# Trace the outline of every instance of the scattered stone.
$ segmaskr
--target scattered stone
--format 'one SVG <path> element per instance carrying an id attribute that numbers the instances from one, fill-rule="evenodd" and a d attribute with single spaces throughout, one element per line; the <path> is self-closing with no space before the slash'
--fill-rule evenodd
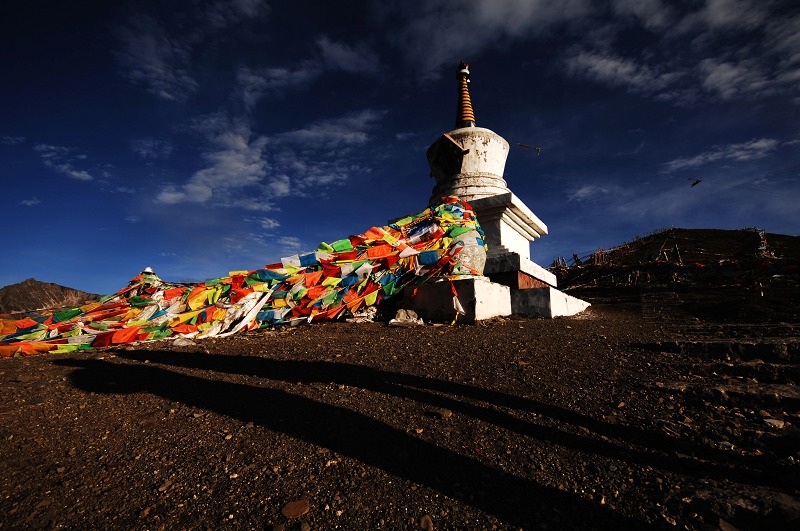
<path id="1" fill-rule="evenodd" d="M 164 482 L 158 489 L 158 491 L 162 493 L 166 491 L 172 486 L 173 482 L 173 481 L 168 479 L 164 481 Z"/>
<path id="2" fill-rule="evenodd" d="M 421 518 L 420 523 L 420 528 L 426 531 L 433 531 L 434 529 L 431 516 L 429 515 L 425 515 Z"/>
<path id="3" fill-rule="evenodd" d="M 180 338 L 175 339 L 172 344 L 177 347 L 184 347 L 195 346 L 198 344 L 190 339 L 182 337 L 178 337 Z"/>
<path id="4" fill-rule="evenodd" d="M 394 318 L 389 321 L 389 326 L 393 326 L 408 327 L 424 325 L 424 321 L 418 316 L 416 312 L 412 310 L 400 309 Z"/>
<path id="5" fill-rule="evenodd" d="M 441 408 L 433 411 L 434 416 L 435 416 L 440 419 L 445 420 L 449 419 L 453 414 L 454 413 L 450 410 L 445 408 Z"/>
<path id="6" fill-rule="evenodd" d="M 287 503 L 282 509 L 282 513 L 285 517 L 290 518 L 298 518 L 303 515 L 307 513 L 310 509 L 310 504 L 307 499 L 303 498 L 303 499 L 298 500 Z"/>
<path id="7" fill-rule="evenodd" d="M 363 323 L 374 322 L 375 318 L 377 315 L 377 306 L 371 306 L 357 312 L 351 317 L 345 320 L 349 323 Z"/>
<path id="8" fill-rule="evenodd" d="M 785 424 L 785 422 L 784 421 L 779 419 L 768 418 L 763 421 L 768 425 L 775 428 L 780 429 L 784 428 Z"/>
<path id="9" fill-rule="evenodd" d="M 306 522 L 302 522 L 300 527 L 300 531 L 309 531 L 311 530 L 311 526 Z"/>

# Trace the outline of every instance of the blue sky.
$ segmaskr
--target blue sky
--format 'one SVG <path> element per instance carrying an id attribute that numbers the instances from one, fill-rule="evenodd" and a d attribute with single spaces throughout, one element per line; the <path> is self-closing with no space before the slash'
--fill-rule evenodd
<path id="1" fill-rule="evenodd" d="M 800 6 L 794 1 L 700 0 L 676 3 L 657 0 L 474 1 L 284 2 L 253 0 L 147 2 L 37 2 L 12 0 L 4 4 L 0 52 L 0 218 L 5 228 L 0 263 L 0 287 L 31 277 L 93 292 L 114 292 L 147 265 L 167 280 L 201 280 L 259 266 L 424 208 L 434 183 L 424 155 L 428 145 L 454 126 L 457 88 L 454 71 L 461 58 L 472 66 L 471 92 L 478 126 L 494 130 L 512 144 L 505 175 L 509 187 L 549 226 L 550 234 L 532 245 L 532 259 L 546 266 L 556 257 L 605 248 L 662 227 L 761 228 L 785 234 L 800 234 Z M 541 156 L 517 143 L 542 147 Z"/>

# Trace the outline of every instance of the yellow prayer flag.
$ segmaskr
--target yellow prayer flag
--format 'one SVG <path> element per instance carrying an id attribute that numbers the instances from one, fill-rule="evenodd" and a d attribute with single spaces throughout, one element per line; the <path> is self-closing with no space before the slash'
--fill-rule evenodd
<path id="1" fill-rule="evenodd" d="M 365 303 L 367 306 L 371 306 L 375 304 L 376 303 L 379 292 L 379 290 L 376 290 L 371 293 L 365 296 Z"/>

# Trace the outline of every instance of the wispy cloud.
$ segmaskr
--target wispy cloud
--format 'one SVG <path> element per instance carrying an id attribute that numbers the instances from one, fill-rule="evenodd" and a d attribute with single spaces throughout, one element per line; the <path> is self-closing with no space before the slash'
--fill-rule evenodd
<path id="1" fill-rule="evenodd" d="M 263 217 L 256 220 L 256 221 L 261 228 L 265 230 L 271 230 L 280 227 L 280 223 L 276 220 L 272 218 Z"/>
<path id="2" fill-rule="evenodd" d="M 365 174 L 371 171 L 359 162 L 360 158 L 356 149 L 368 143 L 371 138 L 371 131 L 377 127 L 386 111 L 367 109 L 338 117 L 318 121 L 301 128 L 279 134 L 274 137 L 274 145 L 276 149 L 271 160 L 275 174 L 270 180 L 270 192 L 278 197 L 291 195 L 304 196 L 311 194 L 324 194 L 330 187 L 342 185 L 354 174 Z"/>
<path id="3" fill-rule="evenodd" d="M 305 145 L 316 150 L 323 148 L 327 149 L 351 145 L 361 145 L 368 141 L 369 137 L 368 131 L 376 127 L 386 112 L 372 109 L 367 109 L 340 117 L 321 120 L 302 128 L 282 133 L 277 137 L 281 141 Z"/>
<path id="4" fill-rule="evenodd" d="M 131 149 L 141 157 L 145 159 L 152 160 L 165 159 L 169 157 L 173 151 L 173 147 L 172 143 L 166 140 L 149 137 L 147 138 L 136 139 L 131 142 Z"/>
<path id="5" fill-rule="evenodd" d="M 20 201 L 20 204 L 28 207 L 32 207 L 41 204 L 41 202 L 38 198 L 34 197 L 32 197 L 32 198 Z"/>
<path id="6" fill-rule="evenodd" d="M 272 200 L 268 199 L 268 191 L 265 191 L 262 195 L 255 197 L 249 196 L 245 196 L 229 199 L 228 203 L 226 203 L 226 206 L 230 206 L 248 211 L 259 212 L 265 212 L 280 211 L 280 208 L 276 206 Z"/>
<path id="7" fill-rule="evenodd" d="M 609 5 L 616 18 L 599 17 L 599 27 L 585 36 L 576 36 L 578 42 L 565 56 L 564 65 L 568 72 L 604 85 L 622 87 L 629 92 L 689 107 L 702 101 L 746 99 L 793 90 L 800 80 L 800 15 L 787 16 L 770 3 L 745 0 L 709 0 L 691 7 L 668 5 L 659 1 L 617 0 Z M 640 26 L 650 31 L 653 38 L 633 56 L 617 51 L 622 45 L 618 35 L 632 26 Z M 602 34 L 606 37 L 601 46 L 591 34 Z M 746 33 L 760 33 L 764 38 L 742 38 Z M 691 46 L 679 46 L 679 42 L 690 42 Z"/>
<path id="8" fill-rule="evenodd" d="M 616 15 L 632 17 L 636 19 L 645 27 L 654 30 L 660 30 L 668 26 L 675 19 L 675 14 L 671 8 L 660 0 L 615 0 L 611 2 L 611 8 Z"/>
<path id="9" fill-rule="evenodd" d="M 300 128 L 268 137 L 254 133 L 248 118 L 233 118 L 223 111 L 201 117 L 191 124 L 190 130 L 201 135 L 207 143 L 202 156 L 207 165 L 192 175 L 185 184 L 167 184 L 156 197 L 157 202 L 166 204 L 195 203 L 265 212 L 278 210 L 274 201 L 287 196 L 305 196 L 315 189 L 317 194 L 324 194 L 326 188 L 344 183 L 354 172 L 365 173 L 370 171 L 358 163 L 353 148 L 362 146 L 370 140 L 370 131 L 376 127 L 386 111 L 368 109 L 338 117 L 321 120 Z"/>
<path id="10" fill-rule="evenodd" d="M 593 11 L 592 2 L 585 0 L 566 0 L 559 2 L 549 2 L 537 0 L 507 0 L 454 2 L 447 0 L 430 0 L 423 3 L 400 2 L 382 3 L 371 8 L 384 25 L 392 28 L 389 38 L 421 76 L 426 77 L 440 75 L 439 69 L 442 65 L 452 63 L 455 58 L 472 56 L 507 41 L 528 38 L 549 33 L 556 27 L 574 20 L 579 20 Z"/>
<path id="11" fill-rule="evenodd" d="M 666 173 L 694 168 L 718 161 L 746 161 L 764 158 L 780 146 L 781 142 L 775 139 L 762 138 L 760 139 L 752 139 L 746 142 L 733 144 L 715 146 L 710 150 L 688 157 L 677 158 L 664 164 Z"/>
<path id="12" fill-rule="evenodd" d="M 116 30 L 119 45 L 116 56 L 123 69 L 123 74 L 133 83 L 143 85 L 147 91 L 165 100 L 176 101 L 185 100 L 198 90 L 200 86 L 193 65 L 197 57 L 198 45 L 208 39 L 210 35 L 228 28 L 245 20 L 257 18 L 267 13 L 268 8 L 264 0 L 218 0 L 208 2 L 192 11 L 184 12 L 174 19 L 184 21 L 180 26 L 176 23 L 168 27 L 164 21 L 149 14 L 135 14 Z"/>
<path id="13" fill-rule="evenodd" d="M 302 247 L 302 242 L 299 238 L 290 236 L 285 236 L 278 239 L 278 243 L 281 247 L 285 249 L 296 250 Z"/>
<path id="14" fill-rule="evenodd" d="M 707 0 L 706 2 L 697 4 L 697 9 L 688 13 L 680 22 L 677 29 L 682 32 L 694 29 L 704 29 L 716 31 L 745 30 L 753 29 L 761 25 L 768 18 L 768 3 L 756 0 Z"/>
<path id="15" fill-rule="evenodd" d="M 630 58 L 624 58 L 612 54 L 586 51 L 579 51 L 567 59 L 567 70 L 576 75 L 580 75 L 611 86 L 623 86 L 636 93 L 650 94 L 658 92 L 665 88 L 681 77 L 680 73 L 667 71 L 663 72 Z"/>
<path id="16" fill-rule="evenodd" d="M 206 5 L 205 11 L 200 11 L 201 22 L 205 21 L 210 29 L 219 30 L 229 27 L 248 19 L 252 19 L 264 16 L 269 12 L 269 5 L 263 0 L 213 0 Z"/>
<path id="17" fill-rule="evenodd" d="M 129 215 L 124 218 L 124 220 L 128 223 L 132 224 L 136 224 L 141 222 L 141 217 L 140 217 L 136 215 Z"/>
<path id="18" fill-rule="evenodd" d="M 318 77 L 323 71 L 319 63 L 312 61 L 305 61 L 294 68 L 258 68 L 240 67 L 237 72 L 238 89 L 243 103 L 248 111 L 253 109 L 260 99 L 267 93 L 279 93 L 289 89 L 305 86 Z"/>
<path id="19" fill-rule="evenodd" d="M 293 190 L 292 181 L 288 175 L 283 174 L 279 174 L 272 177 L 269 181 L 267 185 L 271 195 L 275 197 L 285 197 L 291 195 Z"/>
<path id="20" fill-rule="evenodd" d="M 26 138 L 21 136 L 2 136 L 0 139 L 0 144 L 12 146 L 21 144 L 25 142 Z"/>
<path id="21" fill-rule="evenodd" d="M 343 42 L 333 41 L 326 36 L 322 36 L 316 41 L 325 64 L 328 68 L 353 73 L 373 73 L 377 71 L 378 67 L 378 55 L 365 44 L 351 45 Z"/>
<path id="22" fill-rule="evenodd" d="M 74 149 L 68 147 L 45 144 L 37 144 L 34 148 L 40 155 L 44 165 L 62 174 L 78 180 L 87 181 L 93 180 L 93 176 L 84 170 L 76 168 L 73 164 L 76 159 L 82 160 L 87 157 L 76 154 Z"/>
<path id="23" fill-rule="evenodd" d="M 237 71 L 237 91 L 247 111 L 251 111 L 265 95 L 280 95 L 289 90 L 305 87 L 317 79 L 327 70 L 338 70 L 356 74 L 363 73 L 375 73 L 378 69 L 378 55 L 363 44 L 353 45 L 332 40 L 326 36 L 321 36 L 316 42 L 320 56 L 304 60 L 292 67 L 262 67 L 240 66 Z"/>
<path id="24" fill-rule="evenodd" d="M 259 185 L 269 169 L 263 153 L 267 142 L 267 137 L 255 135 L 246 121 L 232 119 L 225 113 L 221 112 L 206 116 L 196 121 L 193 126 L 195 130 L 205 136 L 209 145 L 203 156 L 208 166 L 195 172 L 186 184 L 179 186 L 168 186 L 161 191 L 157 198 L 158 202 L 169 204 L 184 203 L 205 203 L 215 197 L 215 203 L 230 207 L 228 191 Z"/>
<path id="25" fill-rule="evenodd" d="M 574 189 L 567 194 L 567 200 L 572 201 L 580 202 L 587 201 L 592 201 L 609 193 L 608 189 L 596 185 L 586 184 Z"/>
<path id="26" fill-rule="evenodd" d="M 130 18 L 127 24 L 118 30 L 121 47 L 117 54 L 117 58 L 124 68 L 126 77 L 134 83 L 144 85 L 148 92 L 166 100 L 184 100 L 198 89 L 199 84 L 189 70 L 192 44 L 185 40 L 171 36 L 162 23 L 151 16 L 139 14 Z"/>

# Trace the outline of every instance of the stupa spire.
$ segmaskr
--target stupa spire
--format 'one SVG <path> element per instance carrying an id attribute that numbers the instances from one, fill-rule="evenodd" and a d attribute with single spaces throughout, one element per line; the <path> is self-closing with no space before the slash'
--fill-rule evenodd
<path id="1" fill-rule="evenodd" d="M 459 93 L 456 123 L 456 129 L 467 127 L 476 127 L 474 112 L 472 106 L 468 85 L 469 81 L 469 65 L 461 61 L 458 67 L 457 77 L 459 82 Z"/>

